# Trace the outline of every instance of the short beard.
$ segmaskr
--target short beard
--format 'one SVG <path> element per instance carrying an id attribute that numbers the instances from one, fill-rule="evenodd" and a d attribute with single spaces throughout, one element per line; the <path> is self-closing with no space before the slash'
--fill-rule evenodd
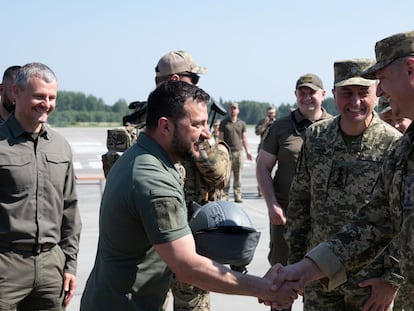
<path id="1" fill-rule="evenodd" d="M 195 156 L 193 151 L 190 146 L 189 148 L 185 146 L 181 138 L 180 134 L 177 130 L 176 131 L 177 127 L 175 127 L 173 135 L 173 139 L 172 146 L 173 149 L 175 154 L 182 160 L 194 160 Z"/>

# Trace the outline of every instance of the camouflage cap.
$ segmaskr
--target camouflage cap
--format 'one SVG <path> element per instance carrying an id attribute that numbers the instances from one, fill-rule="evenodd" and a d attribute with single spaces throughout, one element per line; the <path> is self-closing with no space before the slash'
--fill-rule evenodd
<path id="1" fill-rule="evenodd" d="M 409 31 L 411 32 L 400 33 L 390 36 L 380 41 L 376 42 L 375 46 L 376 62 L 373 66 L 367 69 L 363 74 L 364 77 L 368 79 L 376 79 L 375 75 L 377 71 L 385 67 L 391 63 L 398 58 L 411 55 L 414 55 L 414 31 Z"/>
<path id="2" fill-rule="evenodd" d="M 163 77 L 178 73 L 189 72 L 197 74 L 203 74 L 207 72 L 207 68 L 198 66 L 195 63 L 191 55 L 187 52 L 180 50 L 182 51 L 172 51 L 162 56 L 158 63 L 156 67 L 155 66 L 156 77 Z"/>
<path id="3" fill-rule="evenodd" d="M 304 86 L 309 87 L 314 90 L 322 89 L 324 88 L 323 85 L 322 80 L 316 75 L 311 73 L 307 73 L 299 77 L 299 78 L 296 83 L 296 89 L 297 89 Z"/>
<path id="4" fill-rule="evenodd" d="M 378 101 L 378 113 L 381 114 L 385 113 L 391 110 L 392 110 L 389 100 L 388 100 L 384 97 L 381 96 Z"/>
<path id="5" fill-rule="evenodd" d="M 362 59 L 356 59 L 346 60 L 334 62 L 334 86 L 337 87 L 349 85 L 357 85 L 368 86 L 372 85 L 376 83 L 376 81 L 367 79 L 361 77 L 361 74 L 376 62 L 374 60 L 361 58 Z"/>

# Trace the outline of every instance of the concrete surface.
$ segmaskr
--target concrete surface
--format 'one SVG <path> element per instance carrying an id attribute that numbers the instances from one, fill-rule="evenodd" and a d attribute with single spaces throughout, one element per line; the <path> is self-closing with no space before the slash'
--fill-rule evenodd
<path id="1" fill-rule="evenodd" d="M 78 261 L 77 284 L 77 291 L 73 300 L 67 309 L 69 311 L 79 310 L 80 298 L 88 276 L 94 262 L 96 252 L 98 235 L 98 219 L 100 199 L 100 186 L 105 186 L 96 180 L 78 181 L 79 205 L 83 224 Z M 255 163 L 245 160 L 242 178 L 243 200 L 242 206 L 250 217 L 256 229 L 261 232 L 261 238 L 252 263 L 247 267 L 250 274 L 261 276 L 265 274 L 269 267 L 267 260 L 269 238 L 267 210 L 263 199 L 257 196 L 257 184 L 255 176 Z M 67 138 L 73 149 L 76 174 L 80 176 L 94 176 L 103 175 L 100 155 L 106 152 L 106 128 L 58 128 L 57 130 Z M 211 293 L 212 310 L 234 310 L 243 311 L 268 310 L 270 309 L 257 303 L 257 299 L 251 297 L 235 296 Z M 254 128 L 248 128 L 248 134 L 250 149 L 255 156 L 259 139 L 254 133 Z M 293 306 L 292 311 L 302 310 L 302 304 L 299 298 Z M 170 297 L 168 311 L 173 311 L 171 304 L 172 300 Z"/>

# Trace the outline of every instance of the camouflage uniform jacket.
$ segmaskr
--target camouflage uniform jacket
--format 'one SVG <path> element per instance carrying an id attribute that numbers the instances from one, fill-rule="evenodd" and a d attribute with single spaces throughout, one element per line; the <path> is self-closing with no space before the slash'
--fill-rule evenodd
<path id="1" fill-rule="evenodd" d="M 107 139 L 106 143 L 108 151 L 104 154 L 101 157 L 103 165 L 104 176 L 107 177 L 111 168 L 123 153 L 125 151 L 136 142 L 140 130 L 136 127 L 132 125 L 109 129 L 107 131 Z"/>
<path id="2" fill-rule="evenodd" d="M 371 192 L 379 175 L 380 168 L 396 141 L 402 136 L 399 132 L 381 120 L 375 113 L 373 119 L 365 132 L 349 144 L 345 144 L 339 125 L 340 116 L 316 123 L 308 129 L 289 196 L 286 237 L 291 250 L 290 263 L 296 262 L 303 258 L 306 252 L 338 231 L 354 217 L 362 206 L 368 202 Z M 371 277 L 382 277 L 394 285 L 400 281 L 398 262 L 390 260 L 389 255 L 385 252 L 367 267 L 358 273 L 353 282 L 358 282 Z"/>
<path id="3" fill-rule="evenodd" d="M 191 215 L 191 204 L 193 201 L 199 204 L 204 204 L 210 201 L 220 200 L 222 197 L 222 190 L 230 177 L 231 160 L 230 157 L 230 149 L 227 144 L 222 141 L 217 142 L 213 139 L 203 141 L 201 148 L 201 156 L 196 160 L 181 161 L 181 163 L 185 169 L 185 179 L 184 186 L 185 198 L 189 213 L 189 218 Z"/>

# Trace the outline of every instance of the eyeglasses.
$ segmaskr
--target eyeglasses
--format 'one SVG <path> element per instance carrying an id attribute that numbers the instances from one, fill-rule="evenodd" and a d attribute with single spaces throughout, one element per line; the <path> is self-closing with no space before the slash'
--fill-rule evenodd
<path id="1" fill-rule="evenodd" d="M 200 76 L 194 73 L 186 72 L 184 73 L 178 73 L 177 75 L 181 77 L 186 77 L 190 78 L 191 82 L 193 85 L 197 85 L 199 81 L 200 77 Z"/>

